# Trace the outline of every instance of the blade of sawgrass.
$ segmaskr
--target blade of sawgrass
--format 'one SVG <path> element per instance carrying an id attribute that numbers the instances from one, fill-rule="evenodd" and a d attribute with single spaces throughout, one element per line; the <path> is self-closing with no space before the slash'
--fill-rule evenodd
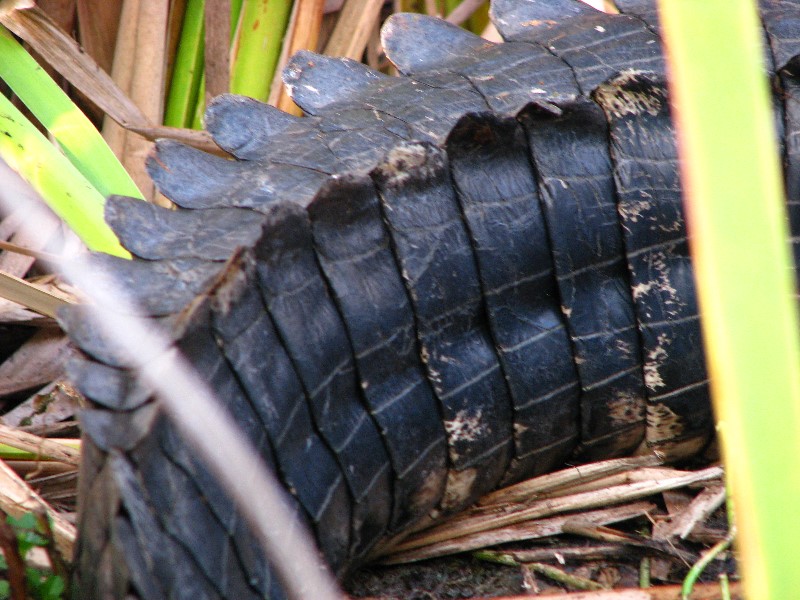
<path id="1" fill-rule="evenodd" d="M 800 352 L 786 217 L 768 88 L 762 61 L 761 33 L 754 0 L 661 0 L 660 5 L 669 58 L 687 200 L 687 208 L 713 395 L 730 489 L 736 512 L 742 573 L 747 597 L 765 600 L 795 597 L 797 592 L 796 573 L 800 564 L 800 516 L 787 508 L 787 502 L 800 496 L 800 471 L 791 463 L 800 453 Z"/>
<path id="2" fill-rule="evenodd" d="M 197 102 L 203 68 L 204 0 L 188 0 L 186 7 L 168 97 L 166 102 L 164 124 L 173 127 L 190 127 Z"/>
<path id="3" fill-rule="evenodd" d="M 0 22 L 24 41 L 73 85 L 93 101 L 106 113 L 117 122 L 127 126 L 137 126 L 141 127 L 150 125 L 146 117 L 135 103 L 126 96 L 110 76 L 70 37 L 62 30 L 36 5 L 22 10 L 0 11 Z M 119 21 L 123 24 L 130 20 L 131 15 L 123 11 Z M 125 8 L 135 6 L 131 3 L 125 2 Z M 122 48 L 119 53 L 124 54 L 126 49 Z"/>
<path id="4" fill-rule="evenodd" d="M 242 6 L 241 21 L 237 31 L 232 53 L 231 76 L 231 92 L 248 96 L 266 102 L 269 96 L 270 87 L 278 61 L 292 6 L 291 0 L 271 0 L 267 2 L 260 0 L 245 0 Z"/>
<path id="5" fill-rule="evenodd" d="M 61 89 L 4 27 L 0 26 L 0 77 L 24 103 L 55 139 L 74 166 L 103 196 L 118 194 L 141 198 L 141 193 L 94 126 Z"/>
<path id="6" fill-rule="evenodd" d="M 53 211 L 63 219 L 90 249 L 120 256 L 131 256 L 122 248 L 114 234 L 105 222 L 103 216 L 104 197 L 80 173 L 13 105 L 6 97 L 0 94 L 0 158 L 32 185 L 35 190 L 44 198 Z"/>

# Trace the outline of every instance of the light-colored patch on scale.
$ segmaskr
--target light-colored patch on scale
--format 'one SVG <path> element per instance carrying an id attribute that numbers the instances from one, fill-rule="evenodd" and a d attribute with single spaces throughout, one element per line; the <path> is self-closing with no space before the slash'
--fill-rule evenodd
<path id="1" fill-rule="evenodd" d="M 664 312 L 666 317 L 677 317 L 680 313 L 680 309 L 684 304 L 678 292 L 674 287 L 670 279 L 670 269 L 666 252 L 660 251 L 658 252 L 653 252 L 650 256 L 651 265 L 657 276 L 653 282 L 657 290 L 661 295 L 664 306 L 670 308 Z"/>
<path id="2" fill-rule="evenodd" d="M 621 339 L 617 339 L 615 342 L 615 346 L 618 352 L 622 355 L 626 356 L 631 356 L 632 350 L 632 345 L 629 343 Z"/>
<path id="3" fill-rule="evenodd" d="M 523 434 L 527 432 L 530 428 L 524 424 L 515 422 L 513 425 L 513 428 L 515 436 L 518 436 Z"/>
<path id="4" fill-rule="evenodd" d="M 641 283 L 631 287 L 633 298 L 635 300 L 637 300 L 651 291 L 655 284 L 655 282 L 651 281 L 647 283 Z"/>
<path id="5" fill-rule="evenodd" d="M 608 403 L 608 414 L 612 422 L 617 426 L 638 423 L 644 420 L 646 408 L 644 398 L 627 392 L 617 391 L 614 395 L 614 399 Z"/>
<path id="6" fill-rule="evenodd" d="M 659 229 L 667 233 L 673 233 L 682 231 L 684 227 L 684 223 L 682 219 L 676 219 L 669 225 L 663 223 L 659 223 L 658 226 Z"/>
<path id="7" fill-rule="evenodd" d="M 666 405 L 661 402 L 656 404 L 652 404 L 647 407 L 647 424 L 646 439 L 648 444 L 653 445 L 671 441 L 679 437 L 683 432 L 685 428 L 682 418 Z"/>
<path id="8" fill-rule="evenodd" d="M 568 318 L 572 316 L 571 315 L 573 311 L 573 309 L 563 305 L 561 305 L 561 310 L 563 315 Z"/>
<path id="9" fill-rule="evenodd" d="M 663 380 L 659 372 L 659 368 L 669 359 L 667 349 L 671 341 L 666 333 L 658 334 L 656 346 L 648 351 L 644 366 L 644 382 L 649 391 L 656 391 L 657 389 L 666 385 Z"/>
<path id="10" fill-rule="evenodd" d="M 469 411 L 465 409 L 457 412 L 453 420 L 444 420 L 444 427 L 450 441 L 451 446 L 457 442 L 473 442 L 480 439 L 486 433 L 486 424 L 482 419 L 482 410 L 479 410 L 475 413 L 471 415 Z"/>
<path id="11" fill-rule="evenodd" d="M 233 305 L 241 296 L 248 284 L 248 276 L 255 268 L 255 260 L 251 253 L 247 252 L 242 254 L 238 259 L 233 259 L 217 277 L 217 281 L 214 285 L 213 298 L 213 307 L 223 315 L 227 315 Z"/>
<path id="12" fill-rule="evenodd" d="M 700 452 L 708 443 L 708 435 L 700 435 L 689 439 L 677 441 L 651 441 L 646 439 L 635 452 L 636 455 L 649 455 L 654 454 L 660 458 L 663 462 L 671 462 L 697 456 Z"/>
<path id="13" fill-rule="evenodd" d="M 641 84 L 635 80 L 644 73 L 640 71 L 626 70 L 609 82 L 598 87 L 595 92 L 595 96 L 605 108 L 609 112 L 617 118 L 621 118 L 627 115 L 638 115 L 646 113 L 652 116 L 657 116 L 664 106 L 666 99 L 663 92 L 658 88 L 642 89 L 630 89 Z"/>
<path id="14" fill-rule="evenodd" d="M 606 29 L 603 27 L 599 25 L 594 28 L 597 32 L 604 33 L 606 32 Z"/>
<path id="15" fill-rule="evenodd" d="M 380 168 L 387 178 L 389 184 L 397 186 L 403 184 L 414 176 L 416 178 L 427 178 L 433 176 L 441 162 L 441 157 L 429 152 L 426 147 L 418 144 L 405 144 L 393 148 L 387 155 L 385 161 Z"/>
<path id="16" fill-rule="evenodd" d="M 444 494 L 441 503 L 442 510 L 446 512 L 462 508 L 466 502 L 470 499 L 473 486 L 478 473 L 477 469 L 473 468 L 469 468 L 461 471 L 452 470 L 448 472 L 447 481 Z"/>
<path id="17" fill-rule="evenodd" d="M 442 487 L 446 469 L 442 468 L 438 468 L 432 470 L 425 474 L 422 484 L 416 489 L 410 499 L 410 504 L 408 512 L 412 514 L 419 514 L 423 508 L 428 508 L 435 503 L 441 498 L 443 492 Z"/>
<path id="18" fill-rule="evenodd" d="M 558 21 L 552 20 L 547 20 L 535 19 L 524 22 L 520 24 L 523 27 L 539 27 L 543 25 L 550 26 L 556 25 Z"/>
<path id="19" fill-rule="evenodd" d="M 422 346 L 421 357 L 428 370 L 428 377 L 438 394 L 441 394 L 441 389 L 442 377 L 440 372 L 431 366 L 430 359 L 430 355 L 425 346 Z"/>
<path id="20" fill-rule="evenodd" d="M 650 264 L 650 270 L 655 272 L 655 277 L 648 281 L 631 286 L 633 298 L 636 300 L 652 292 L 660 294 L 660 301 L 663 305 L 665 318 L 674 318 L 680 316 L 684 302 L 670 280 L 671 271 L 666 253 L 661 251 L 649 253 L 648 259 Z"/>
<path id="21" fill-rule="evenodd" d="M 644 212 L 649 211 L 653 206 L 649 200 L 641 199 L 641 200 L 622 202 L 618 204 L 618 211 L 624 222 L 637 223 Z"/>

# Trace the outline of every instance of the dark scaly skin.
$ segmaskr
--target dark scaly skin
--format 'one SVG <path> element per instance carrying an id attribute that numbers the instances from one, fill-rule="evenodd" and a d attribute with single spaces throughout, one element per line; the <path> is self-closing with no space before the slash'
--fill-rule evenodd
<path id="1" fill-rule="evenodd" d="M 286 72 L 295 100 L 310 116 L 300 120 L 248 99 L 226 96 L 214 101 L 207 114 L 209 132 L 238 159 L 231 162 L 172 142 L 161 142 L 150 172 L 162 191 L 183 209 L 173 212 L 118 197 L 108 201 L 107 218 L 135 259 L 132 263 L 98 256 L 97 268 L 121 274 L 123 284 L 207 378 L 289 492 L 298 522 L 313 530 L 324 556 L 340 576 L 359 564 L 377 542 L 444 513 L 454 512 L 495 487 L 575 461 L 654 451 L 676 458 L 702 450 L 712 430 L 664 74 L 653 2 L 618 0 L 623 15 L 603 15 L 574 0 L 502 1 L 493 6 L 494 19 L 509 44 L 492 45 L 456 28 L 420 16 L 396 15 L 384 29 L 384 47 L 404 77 L 390 78 L 352 62 L 300 53 Z M 76 598 L 280 598 L 284 594 L 235 508 L 129 372 L 78 309 L 62 315 L 62 323 L 80 349 L 70 371 L 93 405 L 83 416 L 85 438 L 80 489 L 80 538 L 76 553 Z M 797 190 L 798 72 L 800 6 L 788 0 L 762 1 L 768 70 L 776 75 L 775 108 L 785 162 L 793 236 L 800 232 Z"/>

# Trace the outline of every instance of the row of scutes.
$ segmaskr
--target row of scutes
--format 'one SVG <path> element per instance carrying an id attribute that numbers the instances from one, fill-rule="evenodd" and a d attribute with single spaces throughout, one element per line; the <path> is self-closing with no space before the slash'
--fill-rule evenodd
<path id="1" fill-rule="evenodd" d="M 300 53 L 285 75 L 297 103 L 311 116 L 299 119 L 245 98 L 224 95 L 211 104 L 206 117 L 211 136 L 237 159 L 227 161 L 172 142 L 161 142 L 149 170 L 162 191 L 184 209 L 170 211 L 119 197 L 107 202 L 106 216 L 135 261 L 96 257 L 97 268 L 120 274 L 125 288 L 163 325 L 236 415 L 245 432 L 296 499 L 297 518 L 313 529 L 325 554 L 340 573 L 363 558 L 376 541 L 436 511 L 453 511 L 499 483 L 550 469 L 578 449 L 585 459 L 653 448 L 687 454 L 705 445 L 711 425 L 668 107 L 654 2 L 616 0 L 624 15 L 598 14 L 576 0 L 541 2 L 503 0 L 493 5 L 494 20 L 509 43 L 494 45 L 438 21 L 412 15 L 396 15 L 383 30 L 383 46 L 404 77 L 389 78 L 350 61 Z M 234 507 L 102 339 L 78 310 L 62 319 L 83 354 L 72 361 L 72 374 L 95 406 L 83 418 L 87 436 L 76 582 L 81 597 L 281 597 L 281 591 Z M 800 129 L 795 80 L 787 66 L 799 53 L 800 25 L 786 3 L 764 0 L 761 11 L 771 51 L 766 59 L 785 93 L 775 95 L 782 140 Z M 783 149 L 790 199 L 797 197 L 798 155 L 789 144 Z M 794 235 L 800 233 L 800 210 L 791 211 Z"/>

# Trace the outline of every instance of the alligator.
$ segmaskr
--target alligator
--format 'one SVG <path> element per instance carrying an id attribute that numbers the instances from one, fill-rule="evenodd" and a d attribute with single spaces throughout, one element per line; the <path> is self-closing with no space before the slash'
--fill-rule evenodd
<path id="1" fill-rule="evenodd" d="M 93 267 L 114 276 L 206 379 L 289 493 L 297 519 L 314 532 L 321 554 L 340 577 L 362 564 L 376 544 L 430 519 L 462 509 L 490 490 L 576 462 L 655 451 L 673 460 L 701 452 L 714 436 L 711 412 L 656 7 L 652 0 L 617 0 L 619 14 L 603 14 L 576 0 L 494 0 L 491 16 L 506 43 L 491 43 L 438 19 L 409 14 L 393 15 L 382 30 L 382 46 L 401 76 L 389 77 L 354 61 L 301 52 L 291 59 L 284 76 L 292 97 L 307 115 L 297 118 L 243 96 L 223 95 L 209 105 L 205 125 L 217 144 L 235 158 L 229 160 L 171 141 L 160 141 L 148 168 L 160 191 L 180 208 L 174 211 L 120 196 L 107 199 L 106 218 L 133 260 L 95 254 Z M 285 594 L 236 508 L 112 346 L 99 336 L 82 309 L 63 310 L 59 319 L 78 349 L 68 371 L 91 405 L 80 417 L 84 434 L 74 586 L 78 598 L 282 598 Z M 796 58 L 800 56 L 800 8 L 794 0 L 763 0 L 760 7 L 788 194 L 792 235 L 800 241 L 800 150 L 791 141 L 800 128 Z"/>

